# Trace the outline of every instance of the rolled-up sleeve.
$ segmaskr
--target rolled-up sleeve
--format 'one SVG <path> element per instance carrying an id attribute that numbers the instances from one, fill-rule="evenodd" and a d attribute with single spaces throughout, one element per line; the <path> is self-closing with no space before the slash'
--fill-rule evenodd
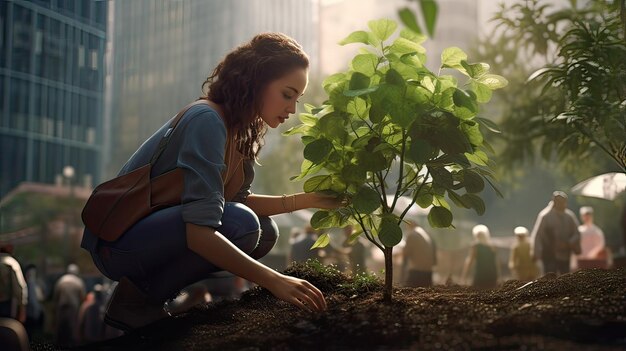
<path id="1" fill-rule="evenodd" d="M 182 204 L 182 215 L 184 223 L 189 223 L 216 228 L 220 226 L 224 207 L 222 172 L 225 168 L 224 157 L 227 132 L 223 122 L 217 113 L 207 109 L 192 117 L 186 124 L 182 136 L 182 142 L 177 161 L 177 167 L 184 169 L 184 189 L 181 200 Z"/>

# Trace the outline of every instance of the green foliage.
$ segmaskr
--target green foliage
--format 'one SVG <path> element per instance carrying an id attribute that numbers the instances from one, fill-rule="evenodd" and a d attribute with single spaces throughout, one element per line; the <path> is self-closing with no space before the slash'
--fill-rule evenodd
<path id="1" fill-rule="evenodd" d="M 503 160 L 509 164 L 539 154 L 548 160 L 556 157 L 574 169 L 579 167 L 581 159 L 589 158 L 598 151 L 608 156 L 622 171 L 626 171 L 626 47 L 624 37 L 626 30 L 624 1 L 608 2 L 602 1 L 570 2 L 569 7 L 562 9 L 556 8 L 548 1 L 535 0 L 519 2 L 501 10 L 496 17 L 500 30 L 482 47 L 485 54 L 497 54 L 504 58 L 503 62 L 511 62 L 510 67 L 523 75 L 515 77 L 518 84 L 511 87 L 511 97 L 504 96 L 502 116 Z"/>
<path id="2" fill-rule="evenodd" d="M 416 0 L 420 6 L 424 24 L 427 32 L 429 36 L 433 37 L 434 35 L 438 11 L 438 6 L 436 0 Z M 422 31 L 415 13 L 408 8 L 402 8 L 398 14 L 402 22 L 406 27 L 415 32 L 421 34 Z"/>
<path id="3" fill-rule="evenodd" d="M 494 123 L 478 117 L 480 104 L 486 102 L 492 90 L 504 87 L 508 82 L 502 77 L 489 73 L 489 64 L 469 62 L 466 54 L 459 48 L 447 48 L 442 54 L 442 75 L 435 74 L 424 66 L 425 50 L 422 46 L 423 35 L 404 29 L 397 35 L 397 23 L 384 19 L 368 22 L 369 31 L 356 31 L 340 43 L 360 43 L 368 46 L 352 59 L 350 70 L 329 76 L 322 84 L 329 98 L 319 107 L 309 106 L 306 113 L 300 115 L 301 124 L 290 129 L 285 135 L 300 134 L 305 145 L 301 173 L 293 179 L 307 179 L 303 186 L 306 192 L 324 192 L 345 196 L 351 200 L 348 207 L 335 210 L 320 210 L 311 218 L 311 225 L 318 229 L 353 225 L 379 248 L 390 248 L 398 244 L 402 237 L 400 225 L 410 206 L 416 203 L 425 208 L 431 207 L 429 221 L 433 227 L 451 227 L 453 217 L 445 196 L 452 198 L 454 203 L 482 214 L 485 210 L 484 203 L 477 194 L 483 190 L 485 177 L 492 177 L 490 162 L 479 125 L 484 124 L 497 131 Z M 456 70 L 468 77 L 462 85 L 445 70 Z M 410 196 L 411 204 L 401 208 L 397 200 L 402 196 Z M 328 235 L 322 235 L 313 247 L 322 247 L 328 244 Z"/>

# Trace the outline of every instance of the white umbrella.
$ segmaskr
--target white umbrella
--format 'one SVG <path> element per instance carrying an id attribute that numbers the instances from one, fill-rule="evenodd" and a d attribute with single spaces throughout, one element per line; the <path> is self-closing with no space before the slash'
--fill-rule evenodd
<path id="1" fill-rule="evenodd" d="M 614 200 L 617 196 L 620 193 L 626 189 L 626 174 L 622 173 L 607 173 L 601 175 L 595 176 L 575 185 L 571 190 L 573 194 L 599 198 L 610 200 Z"/>

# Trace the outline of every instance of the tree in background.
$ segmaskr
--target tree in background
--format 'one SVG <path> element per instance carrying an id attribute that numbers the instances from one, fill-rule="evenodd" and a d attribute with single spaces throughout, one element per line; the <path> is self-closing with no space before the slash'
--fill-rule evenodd
<path id="1" fill-rule="evenodd" d="M 624 63 L 624 1 L 620 0 L 608 5 L 604 2 L 596 1 L 581 3 L 570 1 L 558 8 L 551 1 L 520 1 L 512 6 L 500 8 L 494 20 L 499 26 L 481 41 L 473 55 L 477 60 L 490 62 L 492 69 L 507 77 L 509 84 L 507 89 L 495 91 L 487 108 L 502 130 L 501 134 L 488 133 L 486 137 L 496 150 L 497 173 L 506 201 L 499 201 L 488 189 L 482 196 L 490 210 L 482 220 L 509 232 L 514 225 L 531 225 L 539 209 L 544 206 L 553 190 L 566 189 L 585 178 L 609 171 L 625 171 L 613 157 L 585 135 L 589 130 L 603 146 L 609 139 L 623 146 L 626 139 L 606 136 L 624 132 Z M 622 245 L 621 232 L 617 219 L 621 214 L 622 203 L 584 197 L 573 197 L 571 203 L 574 209 L 579 205 L 593 205 L 597 210 L 597 219 L 607 235 L 607 243 L 616 248 Z M 597 110 L 602 111 L 601 105 L 618 106 L 621 100 L 621 127 L 619 113 L 594 113 L 593 107 L 583 108 L 584 104 L 598 105 Z M 581 40 L 584 28 L 596 28 L 587 39 L 597 38 L 595 42 Z M 581 117 L 577 119 L 555 118 L 567 111 L 573 111 Z M 609 53 L 619 60 L 607 56 L 600 48 L 614 50 Z M 568 77 L 564 68 L 569 66 L 574 76 Z M 613 128 L 605 124 L 611 121 L 619 122 Z M 580 90 L 584 93 L 577 100 L 575 92 Z M 582 88 L 577 88 L 576 81 L 583 81 Z M 601 97 L 588 99 L 587 95 Z M 604 120 L 605 126 L 600 125 L 599 120 Z M 553 73 L 546 69 L 557 69 Z"/>
<path id="2" fill-rule="evenodd" d="M 497 57 L 495 61 L 505 65 L 509 62 L 517 64 L 509 66 L 516 72 L 503 72 L 513 81 L 524 81 L 524 84 L 513 85 L 501 105 L 502 149 L 501 160 L 506 166 L 533 156 L 539 151 L 544 158 L 551 160 L 554 155 L 565 164 L 579 168 L 581 159 L 588 159 L 597 151 L 609 157 L 622 172 L 626 172 L 626 45 L 624 39 L 626 28 L 626 17 L 625 0 L 611 2 L 596 0 L 580 2 L 571 0 L 567 8 L 556 8 L 549 1 L 539 0 L 519 1 L 510 7 L 503 7 L 495 17 L 498 27 L 496 34 L 483 47 L 485 56 Z M 493 48 L 503 49 L 494 53 Z"/>

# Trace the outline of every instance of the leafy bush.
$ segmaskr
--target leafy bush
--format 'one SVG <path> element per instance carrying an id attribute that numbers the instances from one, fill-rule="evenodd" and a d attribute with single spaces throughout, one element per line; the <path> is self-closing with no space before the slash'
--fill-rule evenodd
<path id="1" fill-rule="evenodd" d="M 426 49 L 421 45 L 425 37 L 405 28 L 392 40 L 398 24 L 391 20 L 383 19 L 368 22 L 370 31 L 355 31 L 343 40 L 341 44 L 361 43 L 367 45 L 352 59 L 350 71 L 330 75 L 322 84 L 329 98 L 321 107 L 306 106 L 307 113 L 299 115 L 301 124 L 286 131 L 286 135 L 301 134 L 305 149 L 301 173 L 292 179 L 300 180 L 309 177 L 304 184 L 304 191 L 342 194 L 351 200 L 346 208 L 316 211 L 311 220 L 311 225 L 318 229 L 352 225 L 359 229 L 352 236 L 364 235 L 385 254 L 387 299 L 391 300 L 391 249 L 402 240 L 401 223 L 412 205 L 416 203 L 423 208 L 430 208 L 428 218 L 432 227 L 451 227 L 453 218 L 446 196 L 456 205 L 483 214 L 486 206 L 478 195 L 483 189 L 486 181 L 492 185 L 491 162 L 487 154 L 491 147 L 484 142 L 480 126 L 498 130 L 492 122 L 478 116 L 480 104 L 489 101 L 492 90 L 503 87 L 508 83 L 503 77 L 489 73 L 489 65 L 485 63 L 469 63 L 463 50 L 454 47 L 443 50 L 441 70 L 454 70 L 467 77 L 462 87 L 454 76 L 434 73 L 424 66 Z M 328 234 L 322 234 L 314 247 L 324 247 L 328 242 Z M 408 205 L 397 200 L 405 196 L 411 198 Z"/>

